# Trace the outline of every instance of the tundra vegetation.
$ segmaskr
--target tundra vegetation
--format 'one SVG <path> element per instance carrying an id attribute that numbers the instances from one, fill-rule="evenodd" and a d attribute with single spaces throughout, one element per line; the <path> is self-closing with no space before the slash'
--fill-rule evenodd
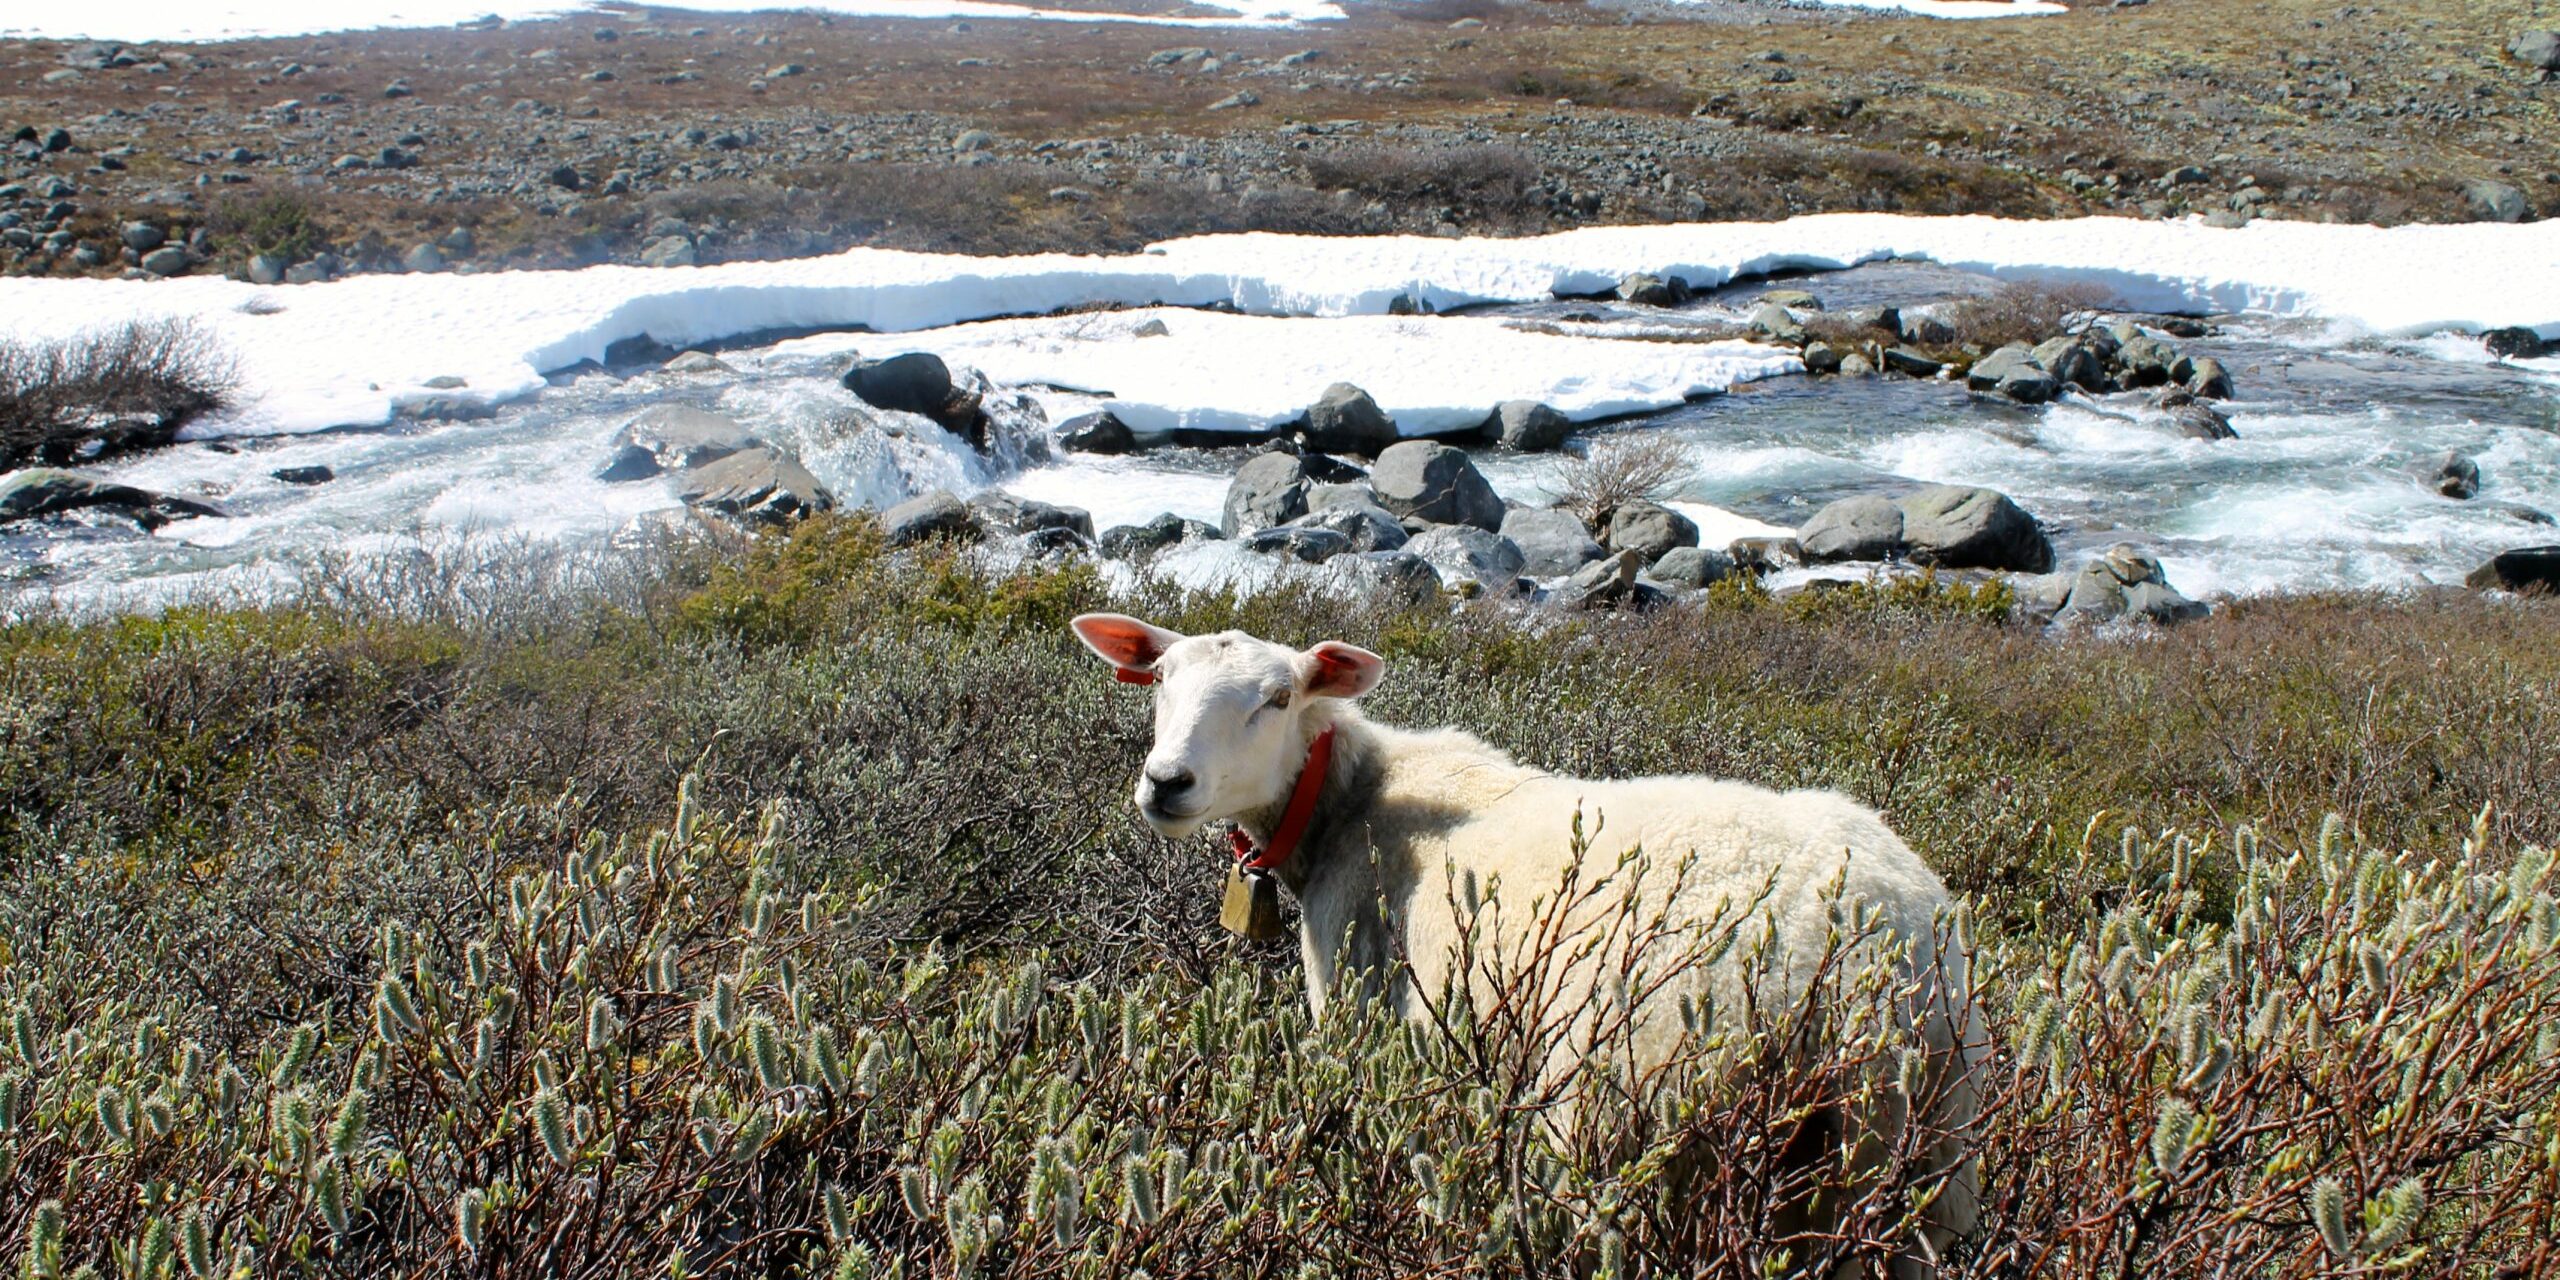
<path id="1" fill-rule="evenodd" d="M 0 1263 L 36 1280 L 81 1276 L 1772 1275 L 1875 1266 L 1927 1194 L 1893 1153 L 1860 1178 L 1803 1122 L 1915 1088 L 1859 918 L 1845 912 L 1817 1003 L 1692 1011 L 1692 1041 L 1658 1070 L 1575 1081 L 1612 1122 L 1557 1129 L 1537 1039 L 1555 1010 L 1527 964 L 1494 1014 L 1413 1025 L 1345 1003 L 1311 1023 L 1290 946 L 1229 943 L 1213 927 L 1224 842 L 1148 835 L 1125 799 L 1149 735 L 1144 695 L 1098 677 L 1062 624 L 1107 603 L 1182 629 L 1363 642 L 1393 663 L 1370 705 L 1383 720 L 1464 725 L 1542 767 L 1598 777 L 1695 770 L 1783 786 L 1834 785 L 1872 801 L 1959 891 L 1997 1046 L 1981 1080 L 1982 1227 L 1934 1268 L 1944 1276 L 2547 1275 L 2560 1260 L 2560 926 L 2549 822 L 2560 810 L 2554 605 L 2456 595 L 2244 600 L 2159 637 L 2049 636 L 2005 624 L 1997 595 L 1898 585 L 1786 600 L 1725 588 L 1696 609 L 1530 622 L 1491 602 L 1415 609 L 1290 591 L 1109 599 L 1087 566 L 994 572 L 954 548 L 887 549 L 863 520 L 817 518 L 786 534 L 569 560 L 481 545 L 398 561 L 318 566 L 293 599 L 84 620 L 22 600 L 0 651 Z M 1788 1227 L 1808 1193 L 1838 1208 L 1820 1233 Z"/>

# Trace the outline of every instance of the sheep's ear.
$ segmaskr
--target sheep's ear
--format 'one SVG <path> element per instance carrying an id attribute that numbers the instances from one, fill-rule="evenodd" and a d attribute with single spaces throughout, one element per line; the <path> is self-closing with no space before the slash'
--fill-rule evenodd
<path id="1" fill-rule="evenodd" d="M 1148 672 L 1165 651 L 1185 638 L 1179 634 L 1125 615 L 1098 613 L 1078 616 L 1071 621 L 1071 629 L 1086 646 L 1121 672 Z"/>
<path id="2" fill-rule="evenodd" d="M 1298 665 L 1303 692 L 1312 697 L 1355 698 L 1373 689 L 1383 674 L 1383 660 L 1379 655 L 1358 647 L 1337 641 L 1326 641 L 1300 654 Z"/>

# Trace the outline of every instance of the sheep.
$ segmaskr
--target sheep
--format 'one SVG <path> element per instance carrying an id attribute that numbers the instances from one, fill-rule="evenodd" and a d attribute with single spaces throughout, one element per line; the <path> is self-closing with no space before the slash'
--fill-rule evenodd
<path id="1" fill-rule="evenodd" d="M 1475 958 L 1491 953 L 1564 968 L 1542 978 L 1580 988 L 1574 1025 L 1560 1027 L 1548 1066 L 1564 1070 L 1597 1049 L 1595 983 L 1615 959 L 1606 948 L 1557 943 L 1559 914 L 1602 932 L 1621 926 L 1631 907 L 1650 916 L 1628 932 L 1724 929 L 1740 941 L 1709 963 L 1692 962 L 1617 1024 L 1632 1066 L 1660 1061 L 1682 1038 L 1681 998 L 1737 1009 L 1747 981 L 1777 981 L 1789 1006 L 1802 999 L 1844 913 L 1867 920 L 1904 992 L 1899 1014 L 1926 1056 L 1930 1130 L 1929 1167 L 1946 1175 L 1926 1215 L 1925 1252 L 1973 1229 L 1979 1177 L 1966 1141 L 1980 1106 L 1971 1071 L 1989 1050 L 1944 883 L 1870 809 L 1832 791 L 1777 791 L 1694 775 L 1597 782 L 1534 771 L 1464 730 L 1408 731 L 1369 721 L 1354 704 L 1384 673 L 1379 655 L 1336 640 L 1299 651 L 1236 631 L 1191 638 L 1121 614 L 1078 616 L 1071 630 L 1125 682 L 1155 685 L 1155 737 L 1133 794 L 1140 817 L 1162 836 L 1184 837 L 1213 822 L 1233 822 L 1239 858 L 1268 862 L 1300 902 L 1299 942 L 1309 1000 L 1319 1019 L 1333 991 L 1359 990 L 1412 1019 L 1427 1016 L 1431 993 L 1487 996 Z M 1863 1162 L 1907 1120 L 1890 1100 L 1856 1119 Z M 1482 905 L 1499 888 L 1514 910 Z"/>

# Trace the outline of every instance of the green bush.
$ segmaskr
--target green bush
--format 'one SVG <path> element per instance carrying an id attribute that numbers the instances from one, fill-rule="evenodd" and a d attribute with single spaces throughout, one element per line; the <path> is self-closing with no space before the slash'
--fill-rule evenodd
<path id="1" fill-rule="evenodd" d="M 1129 816 L 1126 789 L 1149 736 L 1146 695 L 1112 683 L 1057 625 L 1105 597 L 1088 568 L 995 573 L 954 549 L 891 551 L 855 520 L 590 568 L 472 562 L 322 580 L 298 603 L 0 627 L 0 1069 L 0 1265 L 100 1274 L 253 1273 L 999 1274 L 1761 1273 L 1894 1245 L 1924 1171 L 1783 1161 L 1796 1117 L 1896 1078 L 1876 991 L 1846 1002 L 1832 1037 L 1741 1024 L 1588 1142 L 1560 1138 L 1497 1018 L 1424 1031 L 1352 1016 L 1311 1025 L 1289 947 L 1233 944 L 1213 928 L 1221 842 L 1157 840 Z M 1404 610 L 1294 590 L 1194 596 L 1155 586 L 1123 605 L 1175 627 L 1368 642 L 1391 658 L 1371 711 L 1389 722 L 1463 724 L 1543 767 L 1598 777 L 1688 771 L 1845 789 L 1877 804 L 1968 898 L 1999 1048 L 1986 1075 L 1984 1231 L 1946 1259 L 1945 1275 L 2254 1273 L 2528 1274 L 2557 1230 L 2560 988 L 2547 823 L 2560 804 L 2548 694 L 2560 678 L 2552 605 L 2447 596 L 2250 601 L 2158 637 L 2049 636 L 2002 622 L 1999 591 L 1914 580 L 1781 602 L 1740 592 L 1647 616 L 1530 620 L 1495 602 Z M 1851 1210 L 1836 1232 L 1775 1225 L 1812 1184 Z"/>

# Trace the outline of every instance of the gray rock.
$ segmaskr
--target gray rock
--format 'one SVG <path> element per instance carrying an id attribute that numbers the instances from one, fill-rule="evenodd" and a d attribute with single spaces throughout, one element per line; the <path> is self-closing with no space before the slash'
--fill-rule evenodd
<path id="1" fill-rule="evenodd" d="M 670 359 L 661 367 L 664 372 L 683 374 L 734 372 L 731 367 L 710 353 L 698 350 L 688 350 Z"/>
<path id="2" fill-rule="evenodd" d="M 1558 448 L 1571 430 L 1571 423 L 1558 411 L 1540 401 L 1512 400 L 1497 406 L 1483 428 L 1483 434 L 1489 439 L 1511 449 L 1522 451 L 1549 451 Z"/>
<path id="3" fill-rule="evenodd" d="M 2152 401 L 2153 407 L 2166 412 L 2181 434 L 2187 438 L 2210 441 L 2217 441 L 2238 438 L 2225 414 L 2197 399 L 2194 393 L 2183 387 L 2168 387 L 2156 394 Z"/>
<path id="4" fill-rule="evenodd" d="M 1241 90 L 1208 105 L 1207 110 L 1215 111 L 1237 109 L 1258 105 L 1260 101 L 1259 95 L 1251 90 Z"/>
<path id="5" fill-rule="evenodd" d="M 1814 341 L 1804 347 L 1802 355 L 1808 373 L 1815 375 L 1834 374 L 1840 372 L 1844 357 L 1840 350 L 1828 342 Z"/>
<path id="6" fill-rule="evenodd" d="M 2545 341 L 2536 329 L 2524 326 L 2509 326 L 2485 331 L 2482 335 L 2484 346 L 2492 356 L 2501 359 L 2521 359 L 2538 358 L 2552 353 L 2555 344 Z"/>
<path id="7" fill-rule="evenodd" d="M 91 508 L 102 508 L 129 519 L 148 531 L 183 518 L 228 516 L 223 508 L 199 500 L 146 490 L 78 472 L 49 468 L 28 468 L 0 478 L 0 524 Z"/>
<path id="8" fill-rule="evenodd" d="M 1731 575 L 1735 570 L 1734 560 L 1724 551 L 1700 547 L 1675 547 L 1654 562 L 1648 572 L 1650 577 L 1666 586 L 1692 590 L 1703 589 Z"/>
<path id="9" fill-rule="evenodd" d="M 1265 555 L 1284 555 L 1309 564 L 1318 564 L 1352 550 L 1351 539 L 1331 528 L 1296 526 L 1264 529 L 1245 536 L 1242 543 L 1250 550 Z"/>
<path id="10" fill-rule="evenodd" d="M 1498 531 L 1517 545 L 1524 555 L 1524 573 L 1542 579 L 1571 574 L 1590 562 L 1604 558 L 1608 553 L 1574 514 L 1559 508 L 1518 508 L 1507 511 Z"/>
<path id="11" fill-rule="evenodd" d="M 1685 516 L 1653 502 L 1639 500 L 1621 504 L 1612 514 L 1602 544 L 1610 551 L 1635 550 L 1649 566 L 1675 548 L 1699 545 L 1699 532 L 1695 524 Z"/>
<path id="12" fill-rule="evenodd" d="M 2458 500 L 2467 500 L 2477 495 L 2481 482 L 2481 474 L 2476 460 L 2457 451 L 2447 451 L 2435 456 L 2421 467 L 2420 474 L 2429 487 L 2442 496 Z"/>
<path id="13" fill-rule="evenodd" d="M 645 411 L 618 430 L 611 443 L 613 454 L 597 478 L 610 483 L 639 480 L 668 471 L 691 470 L 764 444 L 734 420 L 685 405 L 659 405 Z"/>
<path id="14" fill-rule="evenodd" d="M 955 152 L 968 153 L 991 149 L 996 144 L 996 137 L 991 133 L 982 129 L 971 129 L 962 132 L 953 139 L 952 148 Z"/>
<path id="15" fill-rule="evenodd" d="M 1968 386 L 1977 391 L 1994 391 L 2020 403 L 2037 404 L 2051 400 L 2060 392 L 2060 380 L 2036 361 L 2029 348 L 2014 344 L 1999 348 L 1975 363 L 1967 374 Z"/>
<path id="16" fill-rule="evenodd" d="M 140 253 L 148 253 L 166 243 L 168 237 L 162 228 L 149 222 L 136 220 L 127 222 L 120 228 L 120 238 L 124 246 Z"/>
<path id="17" fill-rule="evenodd" d="M 2560 31 L 2544 29 L 2530 30 L 2520 32 L 2511 39 L 2506 47 L 2508 55 L 2528 67 L 2546 71 L 2560 71 Z"/>
<path id="18" fill-rule="evenodd" d="M 1644 562 L 1635 550 L 1625 550 L 1581 567 L 1550 596 L 1550 603 L 1567 610 L 1582 611 L 1613 607 L 1632 598 Z"/>
<path id="19" fill-rule="evenodd" d="M 1189 542 L 1220 540 L 1222 536 L 1216 528 L 1203 522 L 1165 513 L 1141 526 L 1117 526 L 1103 532 L 1096 541 L 1102 554 L 1116 559 L 1157 552 Z"/>
<path id="20" fill-rule="evenodd" d="M 271 471 L 270 476 L 285 483 L 304 486 L 318 485 L 334 480 L 335 474 L 333 469 L 325 465 L 308 465 L 282 468 Z"/>
<path id="21" fill-rule="evenodd" d="M 1837 371 L 1840 376 L 1847 378 L 1861 378 L 1875 376 L 1878 371 L 1876 365 L 1863 354 L 1854 351 L 1841 356 Z"/>
<path id="22" fill-rule="evenodd" d="M 1363 389 L 1348 383 L 1334 383 L 1307 409 L 1305 437 L 1310 448 L 1374 457 L 1399 440 L 1396 424 Z"/>
<path id="23" fill-rule="evenodd" d="M 1882 354 L 1883 369 L 1913 377 L 1934 378 L 1944 370 L 1943 364 L 1907 347 L 1897 346 L 1885 350 Z"/>
<path id="24" fill-rule="evenodd" d="M 165 277 L 183 274 L 191 264 L 191 260 L 185 249 L 177 246 L 166 246 L 143 256 L 140 264 L 143 270 L 152 275 Z"/>
<path id="25" fill-rule="evenodd" d="M 2035 520 L 2004 495 L 1988 489 L 1959 486 L 1930 486 L 1903 498 L 1899 504 L 1903 514 L 1903 537 L 1915 561 L 1947 568 L 1976 568 L 2031 573 L 2048 573 L 2054 563 L 2052 546 Z"/>
<path id="26" fill-rule="evenodd" d="M 2145 334 L 2137 333 L 2121 343 L 2114 362 L 2122 382 L 2128 387 L 2145 387 L 2162 385 L 2173 380 L 2172 371 L 2182 357 L 2172 345 Z"/>
<path id="27" fill-rule="evenodd" d="M 1756 576 L 1779 570 L 1800 566 L 1803 562 L 1802 547 L 1795 537 L 1753 536 L 1733 540 L 1725 550 L 1736 571 Z"/>
<path id="28" fill-rule="evenodd" d="M 402 258 L 403 265 L 408 271 L 416 273 L 429 273 L 444 270 L 448 264 L 441 250 L 433 243 L 421 243 L 412 247 Z"/>
<path id="29" fill-rule="evenodd" d="M 2532 220 L 2533 210 L 2522 191 L 2509 183 L 2483 179 L 2468 182 L 2462 187 L 2466 207 L 2475 220 L 2500 223 L 2516 223 Z"/>
<path id="30" fill-rule="evenodd" d="M 651 240 L 643 248 L 640 255 L 643 265 L 659 268 L 695 266 L 698 260 L 697 245 L 688 235 L 667 235 Z"/>
<path id="31" fill-rule="evenodd" d="M 2072 582 L 2067 597 L 2053 620 L 2060 625 L 2134 621 L 2168 625 L 2204 617 L 2210 609 L 2178 592 L 2168 583 L 2157 559 L 2129 544 L 2120 544 L 2088 562 Z"/>
<path id="32" fill-rule="evenodd" d="M 1306 492 L 1306 505 L 1309 512 L 1319 512 L 1342 507 L 1377 507 L 1376 494 L 1365 479 L 1340 482 L 1313 482 L 1311 477 L 1311 482 Z"/>
<path id="33" fill-rule="evenodd" d="M 1694 296 L 1686 281 L 1677 276 L 1665 277 L 1649 273 L 1638 272 L 1622 277 L 1614 293 L 1620 300 L 1640 305 L 1658 307 L 1676 307 L 1686 304 Z"/>
<path id="34" fill-rule="evenodd" d="M 1466 524 L 1490 531 L 1500 528 L 1505 512 L 1499 497 L 1463 451 L 1431 441 L 1417 440 L 1395 444 L 1380 454 L 1369 478 L 1379 505 L 1399 518 L 1436 524 Z"/>
<path id="35" fill-rule="evenodd" d="M 2560 544 L 2507 550 L 2496 555 L 2465 578 L 2466 586 L 2474 590 L 2499 589 L 2519 593 L 2560 594 Z"/>
<path id="36" fill-rule="evenodd" d="M 1243 465 L 1231 483 L 1222 507 L 1221 529 L 1230 538 L 1265 528 L 1281 526 L 1307 512 L 1308 471 L 1304 460 L 1293 454 L 1275 451 L 1258 454 Z"/>
<path id="37" fill-rule="evenodd" d="M 286 269 L 283 282 L 287 284 L 303 284 L 324 282 L 332 278 L 333 272 L 329 264 L 322 261 L 315 260 L 291 265 Z"/>
<path id="38" fill-rule="evenodd" d="M 256 254 L 249 259 L 246 271 L 247 278 L 252 283 L 262 285 L 274 285 L 282 282 L 291 264 L 284 256 L 273 254 Z"/>
<path id="39" fill-rule="evenodd" d="M 1947 322 L 1934 315 L 1925 312 L 1914 311 L 1899 314 L 1899 335 L 1905 343 L 1923 346 L 1946 346 L 1956 342 L 1956 333 Z"/>
<path id="40" fill-rule="evenodd" d="M 1765 302 L 1750 314 L 1749 323 L 1755 331 L 1780 343 L 1791 345 L 1801 344 L 1806 337 L 1802 322 L 1787 308 L 1772 302 Z"/>
<path id="41" fill-rule="evenodd" d="M 2031 352 L 2037 363 L 2059 380 L 2092 391 L 2104 391 L 2108 386 L 2105 362 L 2079 337 L 2066 336 L 2051 339 L 2034 347 Z"/>
<path id="42" fill-rule="evenodd" d="M 1328 530 L 1345 536 L 1349 550 L 1362 552 L 1395 550 L 1405 546 L 1411 535 L 1395 516 L 1376 505 L 1364 503 L 1342 503 L 1310 511 L 1290 522 L 1287 527 Z"/>
<path id="43" fill-rule="evenodd" d="M 2201 398 L 2230 399 L 2234 393 L 2233 384 L 2227 369 L 2214 357 L 2199 357 L 2192 360 L 2185 386 L 2193 395 Z"/>
<path id="44" fill-rule="evenodd" d="M 1810 311 L 1819 313 L 1826 308 L 1817 296 L 1803 289 L 1780 288 L 1766 291 L 1757 300 L 1765 304 L 1773 304 L 1798 312 Z"/>
<path id="45" fill-rule="evenodd" d="M 834 507 L 834 499 L 821 483 L 792 458 L 767 446 L 745 449 L 684 473 L 678 496 L 685 504 L 752 523 L 788 523 Z"/>
<path id="46" fill-rule="evenodd" d="M 1028 535 L 1050 530 L 1064 529 L 1073 532 L 1089 543 L 1094 537 L 1094 527 L 1090 514 L 1084 509 L 1048 503 L 995 490 L 987 490 L 971 496 L 967 501 L 982 529 Z"/>
<path id="47" fill-rule="evenodd" d="M 975 512 L 968 504 L 946 491 L 936 490 L 890 507 L 878 517 L 887 542 L 892 547 L 909 545 L 931 538 L 943 538 L 972 541 L 984 535 Z"/>
<path id="48" fill-rule="evenodd" d="M 1804 559 L 1811 564 L 1841 561 L 1878 561 L 1890 558 L 1903 547 L 1903 513 L 1894 501 L 1879 496 L 1863 495 L 1837 500 L 1825 506 L 1803 525 L 1797 534 Z"/>
<path id="49" fill-rule="evenodd" d="M 1401 550 L 1344 554 L 1328 562 L 1332 570 L 1352 577 L 1409 604 L 1429 603 L 1437 599 L 1442 587 L 1441 576 L 1429 561 L 1409 550 Z"/>
<path id="50" fill-rule="evenodd" d="M 1442 582 L 1466 590 L 1512 591 L 1526 563 L 1519 547 L 1506 538 L 1478 527 L 1450 524 L 1415 534 L 1402 550 L 1425 560 L 1436 570 Z"/>
<path id="51" fill-rule="evenodd" d="M 932 352 L 910 352 L 884 359 L 858 361 L 842 378 L 843 385 L 863 401 L 877 408 L 915 413 L 942 422 L 954 403 L 954 382 L 947 364 Z"/>
<path id="52" fill-rule="evenodd" d="M 1107 409 L 1078 415 L 1059 424 L 1058 437 L 1060 445 L 1069 451 L 1101 455 L 1118 455 L 1135 451 L 1137 444 L 1134 432 Z"/>

